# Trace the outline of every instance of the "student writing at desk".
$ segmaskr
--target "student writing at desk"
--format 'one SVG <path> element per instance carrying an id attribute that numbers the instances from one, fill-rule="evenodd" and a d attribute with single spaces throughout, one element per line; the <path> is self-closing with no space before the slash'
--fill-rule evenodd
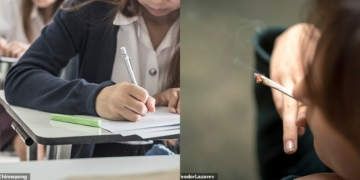
<path id="1" fill-rule="evenodd" d="M 65 9 L 60 11 L 55 15 L 53 23 L 43 29 L 41 36 L 34 43 L 15 66 L 9 71 L 5 84 L 5 93 L 7 101 L 11 104 L 52 112 L 67 114 L 85 114 L 103 117 L 112 120 L 124 120 L 135 121 L 139 120 L 149 112 L 153 112 L 156 105 L 168 106 L 171 113 L 180 113 L 180 73 L 179 69 L 180 59 L 179 24 L 180 0 L 171 0 L 167 1 L 157 0 L 152 1 L 142 0 L 98 0 L 82 1 L 70 0 L 65 5 Z M 142 142 L 135 142 L 77 145 L 73 145 L 71 157 L 76 158 L 98 156 L 111 156 L 142 155 L 152 147 L 152 140 Z M 68 63 L 69 59 L 77 54 L 79 55 L 79 79 L 68 81 L 56 77 L 60 70 Z M 131 83 L 120 49 L 125 46 L 130 57 L 139 86 Z"/>
<path id="2" fill-rule="evenodd" d="M 11 57 L 18 58 L 22 56 L 29 47 L 32 42 L 39 36 L 42 28 L 47 24 L 52 21 L 53 16 L 58 8 L 60 7 L 64 0 L 47 0 L 43 1 L 29 0 L 0 0 L 0 55 L 6 57 Z M 26 146 L 22 141 L 19 135 L 10 127 L 13 120 L 5 110 L 4 107 L 0 106 L 0 150 L 4 150 L 9 144 L 13 144 L 14 148 L 21 160 L 26 160 Z M 43 148 L 39 148 L 39 158 L 43 157 L 44 152 Z"/>

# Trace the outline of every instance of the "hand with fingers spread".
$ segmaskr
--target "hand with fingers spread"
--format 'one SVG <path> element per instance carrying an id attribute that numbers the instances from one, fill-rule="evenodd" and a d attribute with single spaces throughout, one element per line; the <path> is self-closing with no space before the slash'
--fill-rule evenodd
<path id="1" fill-rule="evenodd" d="M 286 88 L 292 90 L 297 83 L 303 79 L 307 61 L 311 60 L 316 47 L 316 42 L 313 40 L 319 35 L 315 34 L 310 35 L 309 33 L 312 26 L 304 23 L 302 24 L 298 24 L 290 28 L 277 38 L 275 44 L 270 63 L 270 78 Z M 272 89 L 273 98 L 278 112 L 283 120 L 283 132 L 284 150 L 286 154 L 291 154 L 297 151 L 297 139 L 298 135 L 303 135 L 305 132 L 304 126 L 306 126 L 306 107 L 295 100 L 277 91 Z"/>
<path id="2" fill-rule="evenodd" d="M 138 121 L 149 112 L 155 112 L 155 99 L 148 95 L 148 92 L 143 88 L 128 82 L 122 82 L 120 83 L 106 87 L 100 91 L 97 97 L 95 106 L 97 114 L 101 117 L 111 120 L 119 120 Z"/>
<path id="3" fill-rule="evenodd" d="M 13 42 L 8 43 L 4 46 L 2 51 L 2 55 L 6 57 L 20 58 L 27 50 L 30 46 L 31 45 L 15 41 L 11 41 Z"/>
<path id="4" fill-rule="evenodd" d="M 169 110 L 169 112 L 174 113 L 180 114 L 180 88 L 171 88 L 164 91 L 153 96 L 155 98 L 157 107 L 158 106 L 168 106 Z"/>

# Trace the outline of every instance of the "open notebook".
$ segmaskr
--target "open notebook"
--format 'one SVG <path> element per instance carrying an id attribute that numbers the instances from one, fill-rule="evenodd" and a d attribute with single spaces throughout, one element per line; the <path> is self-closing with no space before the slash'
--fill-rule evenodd
<path id="1" fill-rule="evenodd" d="M 135 122 L 123 121 L 114 121 L 108 120 L 101 118 L 101 128 L 105 129 L 111 132 L 116 134 L 120 134 L 123 136 L 137 135 L 143 138 L 148 138 L 180 134 L 180 114 L 174 114 L 170 113 L 167 107 L 156 107 L 155 113 L 149 113 L 145 116 L 139 121 Z"/>

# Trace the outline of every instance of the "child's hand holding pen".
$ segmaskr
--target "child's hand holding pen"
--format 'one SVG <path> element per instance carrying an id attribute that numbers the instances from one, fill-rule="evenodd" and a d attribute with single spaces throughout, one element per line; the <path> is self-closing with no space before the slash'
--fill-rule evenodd
<path id="1" fill-rule="evenodd" d="M 123 120 L 136 121 L 140 120 L 142 116 L 144 116 L 149 112 L 155 112 L 155 99 L 149 95 L 147 91 L 143 88 L 137 85 L 137 82 L 132 67 L 130 58 L 127 54 L 125 47 L 121 47 L 120 49 L 132 83 L 124 82 L 119 83 L 112 86 L 107 87 L 100 91 L 96 99 L 96 111 L 98 115 L 104 118 L 112 120 Z"/>
<path id="2" fill-rule="evenodd" d="M 111 120 L 121 120 L 138 121 L 149 112 L 155 112 L 155 99 L 150 96 L 146 90 L 141 87 L 131 83 L 125 82 L 120 83 L 106 87 L 102 90 L 101 90 L 96 99 L 96 103 L 95 105 L 97 114 L 101 117 Z"/>

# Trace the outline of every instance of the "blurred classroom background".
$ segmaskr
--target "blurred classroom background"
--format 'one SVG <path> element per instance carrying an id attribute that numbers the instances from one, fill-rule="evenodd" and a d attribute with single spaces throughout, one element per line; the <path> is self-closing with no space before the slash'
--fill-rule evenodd
<path id="1" fill-rule="evenodd" d="M 181 173 L 219 173 L 219 179 L 239 179 L 254 180 L 259 179 L 257 168 L 257 163 L 255 137 L 255 108 L 253 92 L 254 80 L 253 81 L 254 54 L 252 46 L 252 38 L 256 30 L 270 26 L 290 26 L 304 19 L 307 1 L 270 0 L 181 0 L 181 83 L 182 88 L 181 97 L 182 104 L 181 121 Z"/>

